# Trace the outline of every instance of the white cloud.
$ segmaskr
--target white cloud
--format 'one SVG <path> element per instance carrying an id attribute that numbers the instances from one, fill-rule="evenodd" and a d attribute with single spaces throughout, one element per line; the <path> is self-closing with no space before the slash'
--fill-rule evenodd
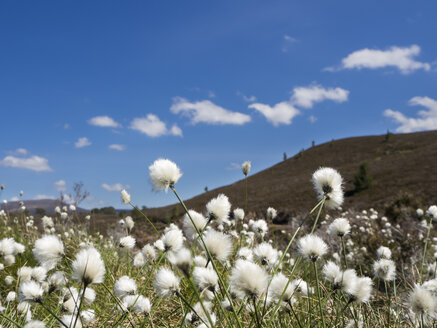
<path id="1" fill-rule="evenodd" d="M 27 155 L 28 153 L 29 152 L 25 149 L 23 148 L 19 148 L 17 149 L 13 152 L 11 152 L 17 155 Z"/>
<path id="2" fill-rule="evenodd" d="M 208 91 L 208 97 L 211 98 L 215 98 L 216 96 L 216 94 L 212 91 Z"/>
<path id="3" fill-rule="evenodd" d="M 54 185 L 56 190 L 60 192 L 65 192 L 67 190 L 67 186 L 66 181 L 61 179 L 61 180 L 55 182 Z"/>
<path id="4" fill-rule="evenodd" d="M 289 101 L 283 101 L 272 106 L 260 103 L 254 103 L 248 106 L 264 115 L 267 120 L 275 126 L 282 124 L 288 125 L 292 123 L 292 118 L 301 113 L 297 107 L 312 108 L 314 104 L 326 100 L 332 100 L 336 102 L 343 102 L 348 99 L 349 91 L 341 88 L 329 88 L 327 89 L 318 85 L 313 85 L 306 87 L 297 87 L 293 89 L 293 93 Z M 314 122 L 315 117 L 310 117 L 310 121 Z"/>
<path id="5" fill-rule="evenodd" d="M 78 148 L 82 148 L 88 146 L 92 145 L 91 144 L 91 142 L 87 139 L 89 138 L 83 137 L 81 139 L 80 137 L 76 143 L 75 141 L 75 147 Z"/>
<path id="6" fill-rule="evenodd" d="M 229 166 L 225 169 L 228 170 L 241 170 L 241 163 L 239 163 L 231 162 Z"/>
<path id="7" fill-rule="evenodd" d="M 192 124 L 202 123 L 213 124 L 225 124 L 242 125 L 251 121 L 251 117 L 249 115 L 237 112 L 233 112 L 217 105 L 208 100 L 194 102 L 190 102 L 186 99 L 178 97 L 173 99 L 173 104 L 170 109 L 174 114 L 182 113 L 184 115 L 190 117 Z"/>
<path id="8" fill-rule="evenodd" d="M 267 120 L 275 126 L 282 124 L 288 125 L 292 123 L 293 118 L 301 112 L 297 109 L 289 102 L 281 102 L 276 104 L 272 107 L 266 104 L 256 103 L 249 105 L 249 108 L 252 108 L 264 115 Z"/>
<path id="9" fill-rule="evenodd" d="M 182 136 L 182 131 L 175 123 L 170 130 L 168 130 L 166 124 L 159 119 L 156 115 L 152 114 L 148 114 L 145 118 L 136 118 L 132 120 L 130 127 L 131 129 L 136 130 L 149 136 L 150 137 L 158 137 L 163 135 L 167 135 Z"/>
<path id="10" fill-rule="evenodd" d="M 102 127 L 110 127 L 114 128 L 121 127 L 121 125 L 112 118 L 108 116 L 97 116 L 88 120 L 87 122 L 92 125 Z"/>
<path id="11" fill-rule="evenodd" d="M 237 96 L 241 96 L 244 101 L 247 102 L 254 102 L 258 99 L 256 97 L 252 95 L 253 96 L 247 96 L 242 93 L 243 92 L 237 91 Z"/>
<path id="12" fill-rule="evenodd" d="M 39 200 L 52 199 L 52 200 L 57 199 L 55 196 L 40 194 L 36 195 L 33 199 L 35 200 Z"/>
<path id="13" fill-rule="evenodd" d="M 336 88 L 330 88 L 326 89 L 321 86 L 317 85 L 313 85 L 308 87 L 297 87 L 293 89 L 293 94 L 291 98 L 291 102 L 295 105 L 299 107 L 308 108 L 312 108 L 315 103 L 324 101 L 325 100 L 331 100 L 339 103 L 344 102 L 348 100 L 349 91 L 338 87 Z"/>
<path id="14" fill-rule="evenodd" d="M 124 189 L 128 189 L 131 187 L 128 185 L 123 185 L 119 183 L 114 184 L 110 185 L 105 183 L 101 185 L 105 190 L 113 192 L 117 191 L 118 192 L 119 192 Z"/>
<path id="15" fill-rule="evenodd" d="M 20 197 L 15 196 L 13 197 L 11 197 L 9 201 L 14 202 L 21 200 L 18 198 Z"/>
<path id="16" fill-rule="evenodd" d="M 7 156 L 2 160 L 0 160 L 0 166 L 19 168 L 27 169 L 32 170 L 37 172 L 50 171 L 54 170 L 48 165 L 48 160 L 42 157 L 38 156 L 33 156 L 26 158 L 21 158 L 13 156 Z"/>
<path id="17" fill-rule="evenodd" d="M 402 132 L 406 133 L 411 132 L 437 129 L 437 101 L 431 98 L 427 97 L 415 97 L 409 100 L 409 106 L 422 106 L 428 109 L 426 110 L 421 110 L 417 113 L 419 117 L 415 118 L 406 116 L 399 111 L 395 111 L 391 109 L 387 109 L 384 111 L 384 115 L 390 118 L 394 121 L 399 124 L 396 130 L 398 132 Z"/>
<path id="18" fill-rule="evenodd" d="M 312 123 L 315 123 L 317 121 L 317 117 L 316 117 L 312 115 L 309 117 L 309 121 Z"/>
<path id="19" fill-rule="evenodd" d="M 366 68 L 371 69 L 375 69 L 387 67 L 396 67 L 404 74 L 411 73 L 416 70 L 421 69 L 429 71 L 431 67 L 429 63 L 417 61 L 413 59 L 420 54 L 421 48 L 417 45 L 413 45 L 409 47 L 399 47 L 393 46 L 386 50 L 371 49 L 367 48 L 353 52 L 343 59 L 340 68 L 329 67 L 324 70 L 333 71 L 340 69 L 362 69 Z"/>
<path id="20" fill-rule="evenodd" d="M 298 41 L 297 39 L 286 34 L 285 34 L 283 38 L 284 42 L 282 47 L 282 51 L 285 53 L 288 52 L 289 46 L 294 43 Z"/>
<path id="21" fill-rule="evenodd" d="M 117 144 L 112 144 L 107 147 L 110 149 L 121 151 L 123 151 L 127 148 L 126 147 L 125 145 Z"/>

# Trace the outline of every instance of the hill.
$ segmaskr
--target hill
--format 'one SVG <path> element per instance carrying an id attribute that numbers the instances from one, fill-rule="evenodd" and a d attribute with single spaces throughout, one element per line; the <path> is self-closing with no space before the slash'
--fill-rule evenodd
<path id="1" fill-rule="evenodd" d="M 42 209 L 48 214 L 54 214 L 56 205 L 61 207 L 65 205 L 65 203 L 61 205 L 60 200 L 56 199 L 40 199 L 38 200 L 23 200 L 24 204 L 26 208 L 30 214 L 36 214 L 36 209 Z M 0 209 L 9 210 L 7 211 L 14 212 L 19 211 L 21 207 L 20 205 L 20 201 L 11 201 L 6 204 L 1 204 Z M 87 210 L 81 208 L 77 208 L 77 212 L 87 212 Z"/>
<path id="2" fill-rule="evenodd" d="M 396 216 L 403 206 L 413 207 L 437 203 L 437 130 L 406 134 L 393 134 L 358 137 L 335 140 L 309 148 L 282 162 L 248 177 L 248 208 L 252 214 L 263 214 L 268 206 L 272 206 L 280 212 L 280 220 L 286 221 L 290 217 L 308 211 L 316 203 L 316 195 L 312 188 L 311 179 L 312 173 L 321 166 L 333 167 L 339 171 L 343 177 L 346 196 L 343 208 L 360 210 L 372 207 L 384 211 L 389 215 Z M 215 189 L 186 200 L 187 207 L 204 212 L 205 205 L 209 200 L 221 193 L 227 194 L 234 208 L 239 207 L 244 208 L 244 179 L 232 184 Z M 355 193 L 353 181 L 360 165 L 366 162 L 374 182 L 370 189 Z M 147 209 L 147 216 L 159 220 L 177 216 L 184 211 L 180 205 L 175 204 L 164 207 Z"/>

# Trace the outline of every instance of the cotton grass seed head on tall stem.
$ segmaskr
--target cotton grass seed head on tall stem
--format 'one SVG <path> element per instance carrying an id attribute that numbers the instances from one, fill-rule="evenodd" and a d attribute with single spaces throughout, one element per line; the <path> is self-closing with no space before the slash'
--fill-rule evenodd
<path id="1" fill-rule="evenodd" d="M 180 291 L 179 285 L 180 279 L 175 275 L 173 271 L 167 268 L 161 268 L 155 276 L 154 287 L 158 295 L 162 297 L 170 297 L 176 295 Z"/>
<path id="2" fill-rule="evenodd" d="M 196 229 L 196 227 L 199 232 L 204 230 L 207 223 L 207 219 L 201 214 L 193 210 L 189 210 L 187 215 L 187 213 L 186 213 L 183 218 L 183 226 L 185 234 L 186 235 L 188 239 L 193 240 L 197 238 L 198 236 Z M 190 218 L 189 216 L 191 216 L 191 220 Z"/>
<path id="3" fill-rule="evenodd" d="M 245 216 L 245 214 L 244 210 L 240 208 L 237 208 L 233 210 L 233 216 L 236 221 L 243 221 Z"/>
<path id="4" fill-rule="evenodd" d="M 313 234 L 309 234 L 299 239 L 298 244 L 298 249 L 300 254 L 305 258 L 309 259 L 314 262 L 326 254 L 328 250 L 327 244 L 319 237 Z"/>
<path id="5" fill-rule="evenodd" d="M 331 236 L 335 236 L 342 237 L 346 235 L 350 232 L 351 227 L 348 219 L 344 218 L 336 218 L 328 227 L 328 232 Z"/>
<path id="6" fill-rule="evenodd" d="M 221 262 L 225 262 L 228 258 L 232 252 L 232 247 L 233 249 L 232 242 L 230 236 L 212 229 L 206 232 L 203 238 L 205 244 L 201 243 L 202 248 L 204 248 L 204 244 L 209 251 L 212 257 L 217 260 Z"/>
<path id="7" fill-rule="evenodd" d="M 33 252 L 34 255 L 39 264 L 49 270 L 53 269 L 55 267 L 59 260 L 61 260 L 64 255 L 64 246 L 61 240 L 57 237 L 53 235 L 46 235 L 41 238 L 36 240 L 34 245 Z"/>
<path id="8" fill-rule="evenodd" d="M 396 275 L 396 269 L 395 264 L 392 260 L 386 259 L 381 259 L 373 263 L 373 268 L 375 276 L 376 277 L 385 281 L 392 281 L 395 279 Z"/>
<path id="9" fill-rule="evenodd" d="M 182 174 L 178 166 L 173 162 L 167 159 L 157 159 L 153 164 L 149 166 L 149 172 L 150 180 L 155 190 L 168 190 L 168 188 L 173 187 L 177 182 L 181 178 Z"/>
<path id="10" fill-rule="evenodd" d="M 325 206 L 328 208 L 335 209 L 342 205 L 344 198 L 342 187 L 343 180 L 341 176 L 335 169 L 331 168 L 321 168 L 313 173 L 312 179 L 314 187 L 318 195 L 319 200 L 326 196 Z"/>
<path id="11" fill-rule="evenodd" d="M 120 299 L 128 295 L 135 295 L 137 291 L 137 285 L 135 281 L 131 278 L 127 276 L 122 276 L 115 282 L 114 287 L 114 292 L 115 296 L 119 297 Z"/>
<path id="12" fill-rule="evenodd" d="M 245 161 L 242 165 L 241 167 L 242 169 L 243 174 L 246 176 L 250 173 L 251 167 L 251 161 Z"/>
<path id="13" fill-rule="evenodd" d="M 260 298 L 262 294 L 266 291 L 268 280 L 268 276 L 265 270 L 258 265 L 254 263 L 240 259 L 236 261 L 235 265 L 232 270 L 229 278 L 231 291 L 237 298 L 241 300 L 245 298 L 254 299 Z"/>
<path id="14" fill-rule="evenodd" d="M 121 199 L 124 204 L 129 204 L 131 201 L 131 196 L 124 188 L 121 192 Z"/>
<path id="15" fill-rule="evenodd" d="M 206 207 L 208 214 L 210 220 L 214 219 L 220 222 L 221 221 L 228 218 L 231 209 L 231 205 L 227 196 L 223 194 L 219 194 L 216 198 L 214 198 L 207 203 Z"/>
<path id="16" fill-rule="evenodd" d="M 354 290 L 351 295 L 351 300 L 354 301 L 359 304 L 362 303 L 368 303 L 370 299 L 372 291 L 373 282 L 372 281 L 369 277 L 357 277 Z"/>
<path id="17" fill-rule="evenodd" d="M 419 285 L 416 285 L 414 289 L 410 292 L 409 297 L 409 304 L 413 312 L 417 315 L 429 315 L 435 313 L 437 310 L 437 301 L 435 297 L 427 290 Z"/>
<path id="18" fill-rule="evenodd" d="M 22 282 L 19 287 L 19 298 L 20 302 L 26 301 L 27 302 L 41 302 L 44 291 L 40 284 L 32 280 L 30 281 Z"/>
<path id="19" fill-rule="evenodd" d="M 101 283 L 104 281 L 105 271 L 105 266 L 100 254 L 95 248 L 91 247 L 86 249 L 81 250 L 76 256 L 76 259 L 72 263 L 73 274 L 72 279 L 82 282 L 86 285 L 94 283 Z"/>

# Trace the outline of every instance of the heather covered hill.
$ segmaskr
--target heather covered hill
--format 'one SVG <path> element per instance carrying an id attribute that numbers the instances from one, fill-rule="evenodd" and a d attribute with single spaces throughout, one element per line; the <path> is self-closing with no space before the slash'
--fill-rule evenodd
<path id="1" fill-rule="evenodd" d="M 427 205 L 437 202 L 437 131 L 403 134 L 391 134 L 348 138 L 329 142 L 304 150 L 292 157 L 269 168 L 248 177 L 248 208 L 250 212 L 263 213 L 268 206 L 274 206 L 284 217 L 304 213 L 314 205 L 316 196 L 311 183 L 311 175 L 319 166 L 328 166 L 337 169 L 344 177 L 346 197 L 343 208 L 362 209 L 373 207 L 383 211 L 389 208 L 389 213 L 396 212 L 398 207 Z M 206 203 L 220 193 L 226 194 L 234 207 L 244 207 L 244 179 L 231 184 L 203 193 L 186 201 L 187 207 L 203 211 Z M 353 181 L 361 163 L 367 163 L 373 182 L 372 187 L 356 193 Z M 183 209 L 178 204 L 164 207 L 147 209 L 147 214 L 153 218 L 162 218 L 183 213 Z"/>

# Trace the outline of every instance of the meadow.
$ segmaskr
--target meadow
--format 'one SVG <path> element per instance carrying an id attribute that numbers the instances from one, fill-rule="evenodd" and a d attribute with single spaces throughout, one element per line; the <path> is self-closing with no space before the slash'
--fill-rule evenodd
<path id="1" fill-rule="evenodd" d="M 357 212 L 343 208 L 344 193 L 341 173 L 329 167 L 322 167 L 306 178 L 312 182 L 315 193 L 306 195 L 314 204 L 301 219 L 283 230 L 270 229 L 278 211 L 266 203 L 263 216 L 247 216 L 247 180 L 251 167 L 250 162 L 243 163 L 242 172 L 245 178 L 245 187 L 241 192 L 245 198 L 245 208 L 233 208 L 226 195 L 221 194 L 205 203 L 202 213 L 188 209 L 177 191 L 177 183 L 183 177 L 179 167 L 169 160 L 159 159 L 149 166 L 150 180 L 155 190 L 165 192 L 179 201 L 184 210 L 183 222 L 171 223 L 163 229 L 157 229 L 145 210 L 135 220 L 128 216 L 120 219 L 117 229 L 112 236 L 89 232 L 94 215 L 77 213 L 74 206 L 57 207 L 55 216 L 39 218 L 28 216 L 24 212 L 0 211 L 0 327 L 240 327 L 434 327 L 437 319 L 437 238 L 433 224 L 437 219 L 437 206 L 430 204 L 424 209 L 417 208 L 407 224 L 396 224 L 370 207 Z M 152 232 L 152 242 L 144 244 L 136 238 L 137 220 L 147 222 Z M 122 202 L 132 205 L 130 194 L 123 189 L 121 196 Z"/>

